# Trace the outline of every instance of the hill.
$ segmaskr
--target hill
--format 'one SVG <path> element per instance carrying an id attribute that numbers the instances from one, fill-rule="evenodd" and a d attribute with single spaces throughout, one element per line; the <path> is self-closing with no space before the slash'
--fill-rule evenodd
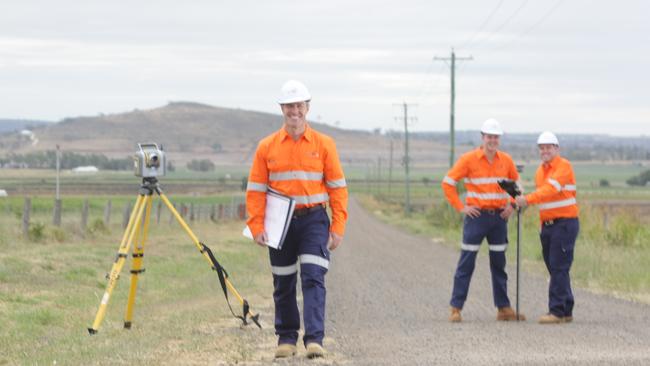
<path id="1" fill-rule="evenodd" d="M 22 154 L 37 151 L 55 150 L 57 144 L 67 151 L 82 153 L 100 153 L 112 157 L 124 157 L 132 154 L 137 143 L 153 141 L 162 144 L 173 160 L 181 163 L 192 159 L 207 158 L 221 164 L 239 164 L 249 161 L 260 139 L 282 127 L 282 115 L 235 109 L 221 108 L 202 104 L 186 102 L 172 102 L 165 106 L 149 110 L 136 110 L 125 113 L 87 117 L 67 118 L 57 123 L 33 128 L 36 144 L 15 133 L 0 135 L 0 154 L 15 153 Z M 336 140 L 342 160 L 350 162 L 376 161 L 378 154 L 388 155 L 390 141 L 380 134 L 363 131 L 346 130 L 314 122 L 309 122 L 315 129 L 331 136 Z M 415 142 L 413 148 L 416 159 L 429 157 L 432 149 L 429 141 Z M 395 159 L 399 157 L 400 144 L 395 144 Z M 441 153 L 446 149 L 440 148 Z"/>
<path id="2" fill-rule="evenodd" d="M 112 158 L 123 158 L 131 156 L 138 142 L 156 142 L 163 145 L 173 163 L 183 164 L 192 159 L 209 159 L 218 164 L 248 164 L 259 140 L 282 126 L 282 115 L 237 109 L 223 108 L 189 102 L 172 102 L 165 106 L 149 110 L 135 110 L 125 113 L 71 118 L 67 118 L 57 123 L 37 123 L 40 121 L 23 121 L 12 126 L 32 126 L 33 136 L 17 133 L 15 128 L 0 135 L 0 157 L 12 153 L 22 154 L 40 151 L 55 150 L 57 143 L 66 152 L 103 154 Z M 390 155 L 390 145 L 393 140 L 393 159 L 395 163 L 402 161 L 404 146 L 403 132 L 390 130 L 385 133 L 343 129 L 320 123 L 309 122 L 315 129 L 333 137 L 336 141 L 341 159 L 344 163 L 371 167 L 381 158 L 385 163 Z M 563 154 L 572 160 L 650 160 L 650 138 L 645 136 L 631 137 L 615 137 L 604 135 L 577 134 L 560 136 Z M 411 162 L 415 165 L 448 165 L 448 132 L 418 132 L 410 135 Z M 519 134 L 505 134 L 502 140 L 502 148 L 519 161 L 536 161 L 538 157 L 535 144 L 537 133 Z M 476 131 L 456 131 L 456 156 L 480 144 L 480 133 Z"/>

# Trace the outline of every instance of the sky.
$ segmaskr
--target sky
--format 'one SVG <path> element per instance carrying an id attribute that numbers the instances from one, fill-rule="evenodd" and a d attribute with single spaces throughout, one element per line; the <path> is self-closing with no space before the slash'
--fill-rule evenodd
<path id="1" fill-rule="evenodd" d="M 408 103 L 409 129 L 419 131 L 445 131 L 449 129 L 450 98 L 450 63 L 435 58 L 449 58 L 453 47 L 457 57 L 472 57 L 456 64 L 456 130 L 478 129 L 485 118 L 498 118 L 506 132 L 600 133 L 621 136 L 650 135 L 650 21 L 650 2 L 639 0 L 492 0 L 312 1 L 220 1 L 70 1 L 0 0 L 0 118 L 59 120 L 69 117 L 116 113 L 160 107 L 171 101 L 193 101 L 221 107 L 280 113 L 276 100 L 283 81 L 294 78 L 305 83 L 313 96 L 309 119 L 348 129 L 403 129 L 403 103 Z"/>

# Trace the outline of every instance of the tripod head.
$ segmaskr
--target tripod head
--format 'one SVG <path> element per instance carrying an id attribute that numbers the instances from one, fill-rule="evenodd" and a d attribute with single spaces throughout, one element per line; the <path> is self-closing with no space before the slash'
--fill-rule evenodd
<path id="1" fill-rule="evenodd" d="M 155 192 L 160 194 L 160 189 L 158 183 L 158 179 L 155 177 L 145 177 L 142 179 L 142 183 L 140 187 L 140 194 L 145 195 L 151 195 Z"/>

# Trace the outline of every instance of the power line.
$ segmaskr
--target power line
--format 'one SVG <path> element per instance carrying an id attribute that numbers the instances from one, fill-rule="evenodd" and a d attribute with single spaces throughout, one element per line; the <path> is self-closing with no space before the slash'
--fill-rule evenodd
<path id="1" fill-rule="evenodd" d="M 511 45 L 524 36 L 531 32 L 547 20 L 560 6 L 565 0 L 558 0 L 547 12 L 534 23 L 529 27 L 522 32 L 516 35 L 508 42 L 499 46 L 490 49 L 490 47 L 483 52 L 491 52 L 503 49 Z"/>
<path id="2" fill-rule="evenodd" d="M 473 41 L 476 37 L 485 27 L 500 8 L 505 0 L 501 0 L 497 5 L 490 13 L 487 17 L 482 23 L 474 34 L 459 47 L 458 49 L 463 49 L 473 42 Z"/>
<path id="3" fill-rule="evenodd" d="M 530 0 L 524 0 L 516 10 L 502 23 L 495 29 L 486 37 L 481 40 L 475 45 L 474 46 L 476 49 L 476 46 L 486 42 L 499 32 L 515 18 L 518 14 L 526 5 L 529 1 Z"/>

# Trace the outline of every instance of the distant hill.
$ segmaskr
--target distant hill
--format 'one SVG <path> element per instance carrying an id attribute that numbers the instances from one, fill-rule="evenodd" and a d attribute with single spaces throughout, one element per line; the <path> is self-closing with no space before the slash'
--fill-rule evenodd
<path id="1" fill-rule="evenodd" d="M 193 159 L 209 159 L 218 164 L 246 164 L 250 162 L 258 142 L 263 137 L 279 129 L 282 124 L 282 115 L 237 109 L 223 108 L 189 102 L 172 102 L 165 106 L 149 110 L 135 110 L 124 113 L 85 117 L 67 118 L 57 123 L 43 123 L 39 121 L 20 121 L 25 126 L 29 125 L 34 135 L 28 136 L 18 133 L 23 127 L 0 134 L 0 157 L 12 153 L 22 154 L 39 151 L 55 150 L 57 143 L 64 151 L 103 154 L 112 158 L 124 158 L 132 155 L 138 142 L 156 142 L 163 145 L 170 159 L 177 164 L 183 164 Z M 393 161 L 397 164 L 403 160 L 404 152 L 403 132 L 397 131 L 388 131 L 384 133 L 343 129 L 320 123 L 309 122 L 315 129 L 331 136 L 335 139 L 343 163 L 374 167 L 381 158 L 385 163 L 390 155 L 391 139 L 393 143 Z M 600 135 L 561 135 L 562 154 L 573 160 L 650 160 L 650 137 L 644 136 L 629 138 Z M 414 165 L 448 164 L 449 155 L 448 132 L 418 132 L 410 134 L 410 158 Z M 537 134 L 506 134 L 502 140 L 502 148 L 517 160 L 526 161 L 539 159 L 535 143 Z M 456 131 L 456 157 L 480 144 L 480 131 Z"/>
<path id="2" fill-rule="evenodd" d="M 0 133 L 13 132 L 20 131 L 24 129 L 33 129 L 40 126 L 46 125 L 54 123 L 50 121 L 34 120 L 10 119 L 0 119 Z"/>
<path id="3" fill-rule="evenodd" d="M 172 102 L 165 106 L 149 110 L 136 110 L 125 113 L 87 117 L 67 118 L 57 123 L 38 127 L 33 130 L 37 144 L 15 133 L 0 135 L 0 154 L 53 150 L 58 143 L 64 150 L 80 153 L 101 153 L 111 157 L 124 157 L 132 154 L 138 142 L 156 142 L 163 145 L 173 160 L 182 162 L 200 158 L 208 158 L 218 163 L 240 164 L 249 161 L 260 139 L 280 128 L 282 124 L 282 115 L 234 109 L 222 108 L 190 102 Z M 331 136 L 335 139 L 342 159 L 349 162 L 376 161 L 378 150 L 388 157 L 389 141 L 385 136 L 365 131 L 346 130 L 314 122 L 309 122 L 315 129 Z M 431 150 L 418 148 L 416 143 L 414 157 L 420 154 L 424 157 L 430 156 Z M 397 160 L 399 146 L 395 145 Z M 421 142 L 422 147 L 429 143 Z"/>

